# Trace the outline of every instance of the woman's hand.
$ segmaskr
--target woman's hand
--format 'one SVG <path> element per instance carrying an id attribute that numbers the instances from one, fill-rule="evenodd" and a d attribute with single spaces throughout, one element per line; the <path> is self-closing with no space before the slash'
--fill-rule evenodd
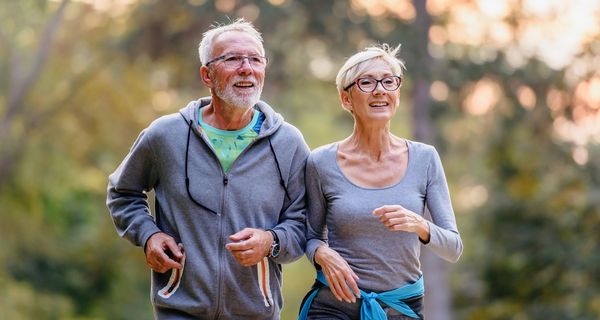
<path id="1" fill-rule="evenodd" d="M 399 205 L 386 205 L 373 210 L 372 214 L 380 219 L 380 220 L 390 231 L 402 231 L 416 233 L 422 241 L 426 243 L 429 242 L 430 235 L 429 230 L 429 225 L 423 217 Z"/>
<path id="2" fill-rule="evenodd" d="M 324 245 L 316 249 L 314 261 L 321 266 L 322 271 L 333 294 L 340 301 L 344 300 L 349 303 L 353 303 L 356 302 L 356 297 L 360 297 L 360 292 L 356 282 L 359 278 L 350 267 L 346 261 L 334 250 L 325 245 Z"/>

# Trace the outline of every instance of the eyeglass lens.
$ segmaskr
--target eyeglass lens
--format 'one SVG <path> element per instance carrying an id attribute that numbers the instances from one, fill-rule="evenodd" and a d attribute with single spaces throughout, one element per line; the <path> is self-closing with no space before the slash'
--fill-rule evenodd
<path id="1" fill-rule="evenodd" d="M 265 57 L 257 56 L 232 55 L 230 56 L 226 56 L 223 58 L 224 64 L 228 67 L 238 67 L 243 64 L 244 60 L 248 60 L 249 64 L 253 67 L 266 67 L 267 60 Z"/>
<path id="2" fill-rule="evenodd" d="M 396 90 L 400 86 L 401 82 L 401 78 L 396 76 L 391 77 L 387 77 L 380 80 L 369 78 L 361 78 L 357 80 L 357 84 L 360 90 L 367 92 L 371 92 L 375 90 L 379 82 L 381 82 L 382 86 L 385 90 L 392 91 Z"/>

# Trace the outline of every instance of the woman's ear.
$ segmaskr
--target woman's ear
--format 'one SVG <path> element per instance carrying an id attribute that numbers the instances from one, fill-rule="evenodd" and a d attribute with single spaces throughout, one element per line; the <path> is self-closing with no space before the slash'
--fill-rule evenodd
<path id="1" fill-rule="evenodd" d="M 340 98 L 342 106 L 345 110 L 351 113 L 353 113 L 352 107 L 352 103 L 350 95 L 351 94 L 347 91 L 345 90 L 340 93 Z"/>
<path id="2" fill-rule="evenodd" d="M 212 88 L 213 86 L 213 82 L 210 76 L 210 73 L 208 67 L 204 66 L 202 66 L 201 68 L 200 66 L 199 73 L 200 73 L 202 82 L 209 88 Z"/>

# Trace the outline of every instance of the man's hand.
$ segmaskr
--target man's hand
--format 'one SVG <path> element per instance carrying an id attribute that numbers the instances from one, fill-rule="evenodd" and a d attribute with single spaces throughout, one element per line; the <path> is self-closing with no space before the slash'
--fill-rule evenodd
<path id="1" fill-rule="evenodd" d="M 156 272 L 163 273 L 173 268 L 182 269 L 183 266 L 179 263 L 183 257 L 183 244 L 178 245 L 172 237 L 163 232 L 159 232 L 154 234 L 147 240 L 145 250 L 147 265 Z"/>
<path id="2" fill-rule="evenodd" d="M 238 262 L 244 266 L 252 266 L 257 264 L 266 256 L 267 256 L 274 240 L 271 232 L 252 228 L 246 228 L 241 231 L 229 236 L 230 240 L 233 241 L 225 245 L 227 250 L 231 251 L 231 252 Z"/>

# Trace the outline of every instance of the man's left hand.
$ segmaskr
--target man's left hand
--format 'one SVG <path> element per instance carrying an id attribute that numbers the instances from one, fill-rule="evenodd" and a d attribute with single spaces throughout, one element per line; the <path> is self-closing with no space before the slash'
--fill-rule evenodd
<path id="1" fill-rule="evenodd" d="M 270 232 L 258 229 L 250 228 L 246 228 L 234 234 L 229 236 L 231 243 L 226 244 L 226 249 L 232 253 L 238 262 L 244 266 L 253 266 L 260 262 L 269 252 L 272 244 L 274 240 L 273 236 Z"/>

